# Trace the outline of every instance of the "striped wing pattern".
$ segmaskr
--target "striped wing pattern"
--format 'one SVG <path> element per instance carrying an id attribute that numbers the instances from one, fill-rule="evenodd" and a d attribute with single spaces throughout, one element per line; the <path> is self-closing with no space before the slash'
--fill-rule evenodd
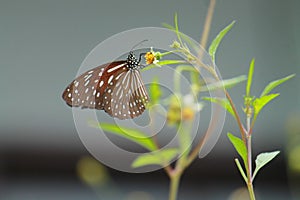
<path id="1" fill-rule="evenodd" d="M 77 107 L 94 109 L 103 110 L 112 116 L 121 119 L 127 119 L 136 117 L 140 115 L 144 112 L 146 104 L 148 103 L 149 98 L 138 69 L 128 69 L 126 60 L 124 61 L 117 61 L 99 66 L 84 73 L 75 79 L 64 91 L 62 97 L 70 107 Z"/>
<path id="2" fill-rule="evenodd" d="M 108 86 L 105 92 L 103 101 L 104 109 L 108 114 L 114 117 L 121 119 L 125 119 L 137 117 L 143 113 L 148 102 L 149 98 L 144 85 L 141 79 L 140 72 L 137 70 L 130 70 L 125 72 L 124 71 L 120 73 L 112 79 L 112 82 Z"/>

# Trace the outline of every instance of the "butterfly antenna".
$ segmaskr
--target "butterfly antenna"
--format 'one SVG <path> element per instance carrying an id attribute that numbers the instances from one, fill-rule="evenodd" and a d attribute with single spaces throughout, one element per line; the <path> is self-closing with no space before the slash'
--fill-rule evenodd
<path id="1" fill-rule="evenodd" d="M 140 53 L 138 62 L 139 64 L 143 55 L 146 55 L 146 53 Z"/>
<path id="2" fill-rule="evenodd" d="M 138 46 L 147 41 L 148 41 L 148 39 L 144 39 L 146 40 L 143 40 L 134 45 L 130 51 L 132 52 L 133 50 L 134 49 Z"/>

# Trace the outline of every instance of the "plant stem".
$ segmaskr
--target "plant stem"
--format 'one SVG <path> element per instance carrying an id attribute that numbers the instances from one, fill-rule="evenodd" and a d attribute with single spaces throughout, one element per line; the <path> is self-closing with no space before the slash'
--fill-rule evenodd
<path id="1" fill-rule="evenodd" d="M 248 178 L 247 182 L 247 186 L 250 197 L 251 200 L 255 200 L 255 195 L 253 187 L 252 170 L 252 154 L 251 139 L 251 135 L 248 135 L 247 138 L 247 156 L 248 154 L 247 160 L 248 164 L 247 171 L 247 178 Z"/>
<path id="2" fill-rule="evenodd" d="M 255 194 L 253 188 L 252 182 L 249 184 L 248 182 L 247 187 L 249 192 L 250 198 L 251 200 L 255 200 L 256 198 L 255 199 Z"/>
<path id="3" fill-rule="evenodd" d="M 182 171 L 180 172 L 175 173 L 170 176 L 170 185 L 169 196 L 169 200 L 175 200 L 177 199 L 177 195 L 179 186 L 180 179 L 182 174 Z"/>
<path id="4" fill-rule="evenodd" d="M 248 176 L 247 186 L 250 197 L 251 200 L 255 200 L 255 195 L 253 187 L 252 169 L 252 150 L 251 135 L 250 131 L 252 131 L 251 118 L 251 114 L 250 110 L 252 109 L 247 108 L 246 119 L 246 124 L 247 130 L 246 134 L 247 142 L 247 156 L 248 154 L 247 161 L 248 166 L 247 169 L 247 178 Z"/>
<path id="5" fill-rule="evenodd" d="M 205 50 L 211 25 L 213 15 L 216 2 L 215 0 L 210 0 L 210 2 L 204 25 L 202 34 L 200 42 L 200 44 Z M 200 150 L 204 144 L 209 134 L 211 129 L 209 129 L 205 134 L 204 138 L 201 140 L 199 142 L 196 147 L 192 150 L 192 152 L 189 156 L 186 163 L 187 166 L 191 164 L 191 163 L 197 156 Z M 202 66 L 207 70 L 213 74 L 214 72 L 211 71 L 209 67 L 208 67 L 203 63 L 201 61 L 202 54 L 200 52 L 197 59 L 197 57 L 194 57 L 200 66 Z"/>
<path id="6" fill-rule="evenodd" d="M 235 106 L 230 95 L 229 94 L 225 88 L 225 93 L 226 97 L 229 101 L 230 104 L 232 108 L 236 119 L 241 133 L 242 139 L 244 142 L 246 146 L 246 138 L 245 129 L 241 121 L 241 118 L 239 116 Z"/>
<path id="7" fill-rule="evenodd" d="M 211 25 L 211 23 L 213 15 L 216 2 L 215 0 L 210 0 L 210 2 L 208 10 L 206 17 L 204 26 L 202 35 L 200 43 L 203 48 L 205 49 L 206 47 L 207 42 L 210 29 Z"/>
<path id="8" fill-rule="evenodd" d="M 178 129 L 179 142 L 181 157 L 177 160 L 176 164 L 175 169 L 172 170 L 170 174 L 168 174 L 170 178 L 170 187 L 169 200 L 176 200 L 180 179 L 181 176 L 185 169 L 187 165 L 187 157 L 190 151 L 190 145 L 191 139 L 190 137 L 192 125 L 192 121 L 190 122 L 182 122 L 182 124 Z"/>
<path id="9" fill-rule="evenodd" d="M 248 169 L 249 173 L 248 176 L 249 182 L 252 182 L 252 152 L 251 135 L 249 134 L 250 128 L 251 120 L 249 116 L 247 116 L 247 123 L 246 121 L 247 125 L 247 151 L 248 159 L 247 157 L 248 165 Z"/>
<path id="10" fill-rule="evenodd" d="M 170 182 L 169 200 L 176 200 L 177 196 L 180 179 L 182 174 L 184 170 L 195 158 L 198 152 L 194 151 L 194 155 L 192 152 L 192 157 L 189 158 L 191 159 L 187 159 L 190 149 L 186 149 L 185 151 L 176 163 L 176 167 L 169 174 L 171 184 Z M 216 1 L 214 0 L 210 0 L 210 2 L 208 10 L 206 17 L 202 35 L 200 43 L 204 49 L 206 46 L 211 25 L 212 18 Z M 186 141 L 181 141 L 181 150 L 184 150 L 185 144 Z M 203 144 L 203 140 L 202 142 L 201 140 L 196 149 L 200 150 Z M 184 131 L 179 130 L 179 134 L 190 134 L 190 132 Z M 188 138 L 184 138 L 184 135 L 180 135 L 180 140 L 185 140 Z M 175 26 L 177 26 L 177 16 L 175 16 Z M 181 44 L 182 44 L 180 37 L 178 37 Z M 178 30 L 178 27 L 176 27 L 176 30 Z M 170 172 L 169 169 L 166 172 Z M 198 56 L 201 57 L 201 55 Z"/>
<path id="11" fill-rule="evenodd" d="M 251 135 L 247 137 L 247 152 L 248 156 L 247 161 L 248 161 L 247 176 L 248 177 L 247 186 L 250 197 L 251 200 L 255 200 L 255 195 L 252 182 L 253 182 L 252 175 L 252 154 L 251 150 L 252 152 L 251 143 Z"/>
<path id="12" fill-rule="evenodd" d="M 236 158 L 235 157 L 235 161 L 238 168 L 241 174 L 244 179 L 244 180 L 247 185 L 248 181 L 247 176 L 246 176 L 242 167 L 238 159 Z"/>

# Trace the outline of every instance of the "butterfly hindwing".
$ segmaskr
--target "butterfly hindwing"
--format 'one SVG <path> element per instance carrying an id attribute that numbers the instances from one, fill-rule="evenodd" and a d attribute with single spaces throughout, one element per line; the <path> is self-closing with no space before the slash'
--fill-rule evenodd
<path id="1" fill-rule="evenodd" d="M 112 84 L 108 85 L 108 86 L 105 92 L 103 101 L 104 105 L 104 110 L 110 115 L 117 118 L 122 119 L 134 118 L 140 115 L 144 112 L 146 104 L 148 101 L 148 95 L 142 83 L 141 83 L 140 75 L 138 70 L 128 70 L 130 71 L 120 73 L 112 80 Z"/>

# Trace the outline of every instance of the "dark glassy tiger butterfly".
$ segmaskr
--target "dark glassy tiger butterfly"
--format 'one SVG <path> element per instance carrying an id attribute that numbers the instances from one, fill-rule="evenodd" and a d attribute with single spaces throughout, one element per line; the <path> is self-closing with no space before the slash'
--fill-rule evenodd
<path id="1" fill-rule="evenodd" d="M 103 110 L 113 117 L 120 119 L 127 119 L 136 117 L 142 114 L 146 108 L 146 104 L 148 103 L 149 99 L 148 95 L 140 74 L 139 70 L 141 67 L 140 63 L 142 54 L 141 53 L 138 60 L 131 50 L 126 60 L 116 61 L 101 65 L 84 73 L 71 82 L 67 88 L 63 91 L 62 97 L 69 106 L 94 109 Z"/>

